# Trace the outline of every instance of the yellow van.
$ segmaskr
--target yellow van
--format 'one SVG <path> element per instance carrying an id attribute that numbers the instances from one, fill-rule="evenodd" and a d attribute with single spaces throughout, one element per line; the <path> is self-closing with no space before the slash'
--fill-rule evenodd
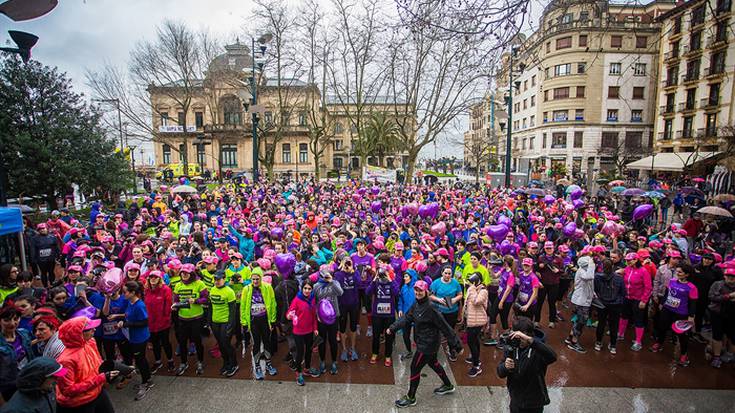
<path id="1" fill-rule="evenodd" d="M 173 163 L 165 166 L 160 169 L 156 174 L 156 179 L 163 179 L 163 170 L 169 169 L 173 171 L 173 176 L 176 178 L 186 175 L 190 177 L 196 176 L 200 176 L 202 173 L 202 169 L 200 164 L 196 163 L 188 163 L 188 174 L 184 174 L 184 165 L 181 163 Z"/>

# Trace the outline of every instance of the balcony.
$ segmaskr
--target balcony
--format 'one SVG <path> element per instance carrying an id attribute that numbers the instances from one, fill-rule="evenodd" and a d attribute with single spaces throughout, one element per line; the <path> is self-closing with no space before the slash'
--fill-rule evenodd
<path id="1" fill-rule="evenodd" d="M 687 111 L 691 111 L 696 109 L 696 106 L 694 101 L 689 101 L 691 102 L 683 102 L 678 104 L 678 111 L 681 112 Z"/>
<path id="2" fill-rule="evenodd" d="M 716 65 L 709 67 L 706 72 L 708 77 L 713 76 L 720 75 L 724 73 L 724 64 L 716 64 Z"/>
<path id="3" fill-rule="evenodd" d="M 682 83 L 693 82 L 699 80 L 699 70 L 695 71 L 688 72 L 682 76 Z"/>
<path id="4" fill-rule="evenodd" d="M 673 114 L 674 112 L 674 106 L 673 104 L 671 105 L 661 105 L 659 110 L 660 114 L 664 115 Z"/>
<path id="5" fill-rule="evenodd" d="M 666 134 L 663 132 L 659 132 L 658 135 L 658 140 L 661 141 L 666 141 L 671 140 L 671 137 L 670 130 L 668 134 Z"/>
<path id="6" fill-rule="evenodd" d="M 608 122 L 618 122 L 618 117 L 616 116 L 608 116 L 607 119 Z"/>
<path id="7" fill-rule="evenodd" d="M 680 130 L 676 131 L 676 139 L 690 139 L 694 137 L 694 132 L 690 129 L 683 129 L 685 130 Z"/>
<path id="8" fill-rule="evenodd" d="M 676 77 L 672 77 L 662 81 L 662 87 L 666 88 L 670 87 L 674 87 L 677 86 L 677 79 Z"/>
<path id="9" fill-rule="evenodd" d="M 716 127 L 709 127 L 704 129 L 704 137 L 707 138 L 715 138 L 718 136 L 717 129 Z"/>
<path id="10" fill-rule="evenodd" d="M 674 49 L 674 50 L 667 52 L 664 55 L 664 60 L 668 62 L 668 61 L 672 61 L 678 59 L 679 57 L 679 51 L 678 49 Z"/>
<path id="11" fill-rule="evenodd" d="M 204 126 L 204 132 L 213 132 L 234 131 L 243 131 L 250 127 L 242 124 L 241 124 L 223 123 L 225 124 L 213 124 Z"/>
<path id="12" fill-rule="evenodd" d="M 708 36 L 707 40 L 706 41 L 706 47 L 709 48 L 715 48 L 721 46 L 723 46 L 727 44 L 727 37 L 724 33 L 723 35 L 715 36 Z"/>
<path id="13" fill-rule="evenodd" d="M 178 125 L 162 125 L 157 129 L 161 133 L 184 133 L 184 126 Z M 186 127 L 186 132 L 191 133 L 196 132 L 197 128 L 191 124 Z"/>
<path id="14" fill-rule="evenodd" d="M 566 143 L 562 144 L 553 144 L 551 145 L 551 149 L 566 149 Z"/>
<path id="15" fill-rule="evenodd" d="M 702 98 L 700 101 L 700 108 L 703 109 L 707 109 L 716 108 L 719 104 L 719 96 L 713 96 L 706 98 Z"/>

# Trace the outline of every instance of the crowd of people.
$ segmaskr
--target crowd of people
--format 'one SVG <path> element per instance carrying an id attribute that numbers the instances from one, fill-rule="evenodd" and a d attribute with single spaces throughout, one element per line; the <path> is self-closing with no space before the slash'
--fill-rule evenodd
<path id="1" fill-rule="evenodd" d="M 437 357 L 442 350 L 451 363 L 464 358 L 470 378 L 483 375 L 480 353 L 483 346 L 495 346 L 509 354 L 497 367 L 497 375 L 519 384 L 524 366 L 552 364 L 556 356 L 536 332 L 543 329 L 568 328 L 565 345 L 575 352 L 598 351 L 676 351 L 678 365 L 687 367 L 689 339 L 707 344 L 714 369 L 733 361 L 735 334 L 735 254 L 727 227 L 695 212 L 681 221 L 655 213 L 645 198 L 598 191 L 594 197 L 575 185 L 566 185 L 554 195 L 539 189 L 465 189 L 457 186 L 403 186 L 352 181 L 342 184 L 303 182 L 227 183 L 194 195 L 163 186 L 148 195 L 107 208 L 95 202 L 88 218 L 54 210 L 47 221 L 37 223 L 30 244 L 31 272 L 9 264 L 0 267 L 0 390 L 4 402 L 23 396 L 24 370 L 34 366 L 31 377 L 55 378 L 57 411 L 112 412 L 106 382 L 120 389 L 140 375 L 135 398 L 140 401 L 154 385 L 153 376 L 162 369 L 176 375 L 204 373 L 205 351 L 221 361 L 220 375 L 231 378 L 239 371 L 241 357 L 252 357 L 254 379 L 288 374 L 273 367 L 274 353 L 284 354 L 299 386 L 309 377 L 339 374 L 340 364 L 358 360 L 357 340 L 370 340 L 369 363 L 392 367 L 396 335 L 407 349 L 398 356 L 411 362 L 410 388 L 397 407 L 414 406 L 422 368 L 428 365 L 444 382 L 434 393 L 449 394 L 455 390 Z M 521 407 L 538 408 L 549 402 L 545 392 Z M 566 325 L 558 305 L 572 306 L 571 318 Z M 204 335 L 213 335 L 217 345 L 205 349 Z M 677 349 L 666 348 L 669 333 L 677 339 Z M 584 335 L 587 326 L 595 326 L 592 339 Z M 732 208 L 732 200 L 718 205 Z"/>

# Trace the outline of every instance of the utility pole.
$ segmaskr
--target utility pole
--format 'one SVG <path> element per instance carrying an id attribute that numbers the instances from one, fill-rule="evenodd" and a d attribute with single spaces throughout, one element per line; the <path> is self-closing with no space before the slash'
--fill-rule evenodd
<path id="1" fill-rule="evenodd" d="M 258 181 L 258 171 L 259 149 L 259 145 L 257 132 L 258 122 L 258 117 L 257 112 L 253 109 L 252 118 L 252 125 L 253 155 L 252 160 L 253 168 L 252 175 L 254 183 Z M 256 56 L 255 51 L 255 40 L 253 37 L 252 42 L 252 78 L 251 76 L 252 104 L 254 109 L 257 104 L 257 94 L 256 65 L 255 60 Z"/>
<path id="2" fill-rule="evenodd" d="M 509 62 L 509 85 L 508 96 L 506 100 L 508 109 L 508 117 L 506 143 L 505 176 L 505 185 L 507 189 L 511 186 L 511 153 L 512 131 L 513 98 L 513 59 L 515 52 L 515 48 L 511 47 Z"/>

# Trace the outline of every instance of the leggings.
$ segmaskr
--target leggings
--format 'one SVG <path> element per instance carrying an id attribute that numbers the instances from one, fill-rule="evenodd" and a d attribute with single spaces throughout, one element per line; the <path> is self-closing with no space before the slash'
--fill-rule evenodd
<path id="1" fill-rule="evenodd" d="M 57 413 L 114 413 L 115 410 L 106 390 L 103 388 L 101 392 L 95 400 L 80 406 L 74 407 L 67 407 L 57 404 Z"/>
<path id="2" fill-rule="evenodd" d="M 504 304 L 502 309 L 499 309 L 499 304 L 500 300 L 499 298 L 494 301 L 493 306 L 490 317 L 491 324 L 496 324 L 497 317 L 500 316 L 500 320 L 503 330 L 508 330 L 509 328 L 508 318 L 511 308 L 513 305 L 513 301 L 506 301 Z"/>
<path id="3" fill-rule="evenodd" d="M 319 345 L 319 354 L 321 362 L 325 362 L 326 351 L 327 341 L 330 349 L 330 358 L 333 363 L 337 363 L 337 352 L 338 348 L 337 341 L 337 334 L 338 326 L 336 322 L 331 324 L 324 324 L 318 321 L 318 327 L 319 335 L 324 339 Z"/>
<path id="4" fill-rule="evenodd" d="M 107 340 L 103 339 L 102 343 L 105 355 L 105 361 L 110 362 L 114 362 L 116 359 L 115 347 L 117 346 L 125 364 L 128 365 L 132 365 L 133 358 L 131 353 L 129 352 L 130 348 L 124 345 L 122 340 Z"/>
<path id="5" fill-rule="evenodd" d="M 313 333 L 307 333 L 309 334 L 301 335 L 293 334 L 295 342 L 296 348 L 296 359 L 295 357 L 296 370 L 298 373 L 302 373 L 302 360 L 304 363 L 304 367 L 308 370 L 311 366 L 311 360 L 313 339 L 314 339 Z"/>
<path id="6" fill-rule="evenodd" d="M 537 306 L 535 310 L 535 321 L 540 322 L 542 309 L 544 302 L 548 298 L 548 304 L 549 314 L 548 316 L 549 322 L 556 322 L 556 304 L 559 292 L 559 284 L 554 284 L 552 285 L 546 285 L 538 290 L 538 297 Z"/>
<path id="7" fill-rule="evenodd" d="M 596 331 L 596 341 L 601 342 L 605 331 L 606 323 L 609 327 L 610 335 L 610 346 L 615 347 L 617 343 L 618 326 L 619 322 L 622 305 L 620 304 L 617 305 L 607 304 L 604 309 L 597 309 L 598 321 L 598 325 Z"/>
<path id="8" fill-rule="evenodd" d="M 671 330 L 672 323 L 678 320 L 688 319 L 686 315 L 680 315 L 665 308 L 661 310 L 659 323 L 657 327 L 658 332 L 657 335 L 656 340 L 659 345 L 663 345 L 668 331 Z M 680 347 L 680 355 L 686 355 L 688 350 L 688 331 L 683 334 L 675 334 L 679 341 Z"/>
<path id="9" fill-rule="evenodd" d="M 166 355 L 168 360 L 173 360 L 173 352 L 169 337 L 170 333 L 170 327 L 165 329 L 157 332 L 150 332 L 150 341 L 152 345 L 155 361 L 161 361 L 162 351 L 161 353 L 162 348 Z"/>
<path id="10" fill-rule="evenodd" d="M 645 326 L 646 309 L 640 309 L 639 306 L 640 300 L 633 300 L 626 298 L 622 308 L 621 317 L 624 320 L 628 321 L 632 319 L 635 327 L 644 328 Z M 624 331 L 620 331 L 619 333 L 624 333 Z"/>
<path id="11" fill-rule="evenodd" d="M 372 355 L 379 355 L 380 345 L 380 337 L 387 328 L 395 321 L 395 317 L 380 317 L 374 316 L 372 319 L 373 328 L 372 345 Z M 393 334 L 385 334 L 385 357 L 388 358 L 392 357 L 392 353 L 394 336 Z"/>
<path id="12" fill-rule="evenodd" d="M 252 337 L 252 353 L 255 357 L 261 350 L 261 342 L 264 350 L 271 354 L 271 333 L 266 316 L 261 316 L 259 317 L 252 317 L 251 320 L 250 330 Z"/>
<path id="13" fill-rule="evenodd" d="M 411 352 L 412 350 L 411 339 L 411 333 L 413 328 L 413 324 L 408 324 L 403 328 L 402 337 L 407 352 Z"/>
<path id="14" fill-rule="evenodd" d="M 55 261 L 51 261 L 49 262 L 40 262 L 36 265 L 38 265 L 39 271 L 44 288 L 48 288 L 55 280 L 55 275 L 54 271 L 55 267 Z"/>
<path id="15" fill-rule="evenodd" d="M 223 368 L 230 369 L 237 366 L 237 360 L 235 354 L 235 350 L 231 342 L 231 337 L 228 331 L 228 323 L 222 323 L 212 322 L 211 326 L 213 334 L 217 342 L 223 361 Z"/>
<path id="16" fill-rule="evenodd" d="M 367 294 L 365 289 L 360 289 L 358 290 L 359 294 L 359 299 L 360 303 L 366 310 L 369 315 L 371 313 L 372 305 L 372 295 Z"/>
<path id="17" fill-rule="evenodd" d="M 151 377 L 150 367 L 146 357 L 146 350 L 147 342 L 137 343 L 131 343 L 127 341 L 120 342 L 121 349 L 125 347 L 125 352 L 129 354 L 135 361 L 135 365 L 141 374 L 142 383 L 147 383 Z M 131 364 L 126 361 L 126 364 Z"/>
<path id="18" fill-rule="evenodd" d="M 707 315 L 707 309 L 710 303 L 708 298 L 706 294 L 699 297 L 696 303 L 695 322 L 695 326 L 694 331 L 697 333 L 701 333 L 702 327 L 704 323 L 705 318 Z M 703 290 L 708 293 L 709 287 Z"/>
<path id="19" fill-rule="evenodd" d="M 428 354 L 421 352 L 417 352 L 411 363 L 410 370 L 410 385 L 408 395 L 410 398 L 414 398 L 420 381 L 421 371 L 425 365 L 429 365 L 432 370 L 440 377 L 444 385 L 450 385 L 451 383 L 443 368 L 438 362 L 436 353 Z"/>
<path id="20" fill-rule="evenodd" d="M 202 341 L 203 318 L 188 319 L 180 318 L 178 324 L 176 331 L 176 335 L 178 343 L 180 359 L 182 364 L 188 363 L 188 342 L 190 341 L 194 343 L 196 350 L 198 362 L 203 362 L 204 356 L 204 351 Z"/>
<path id="21" fill-rule="evenodd" d="M 357 305 L 353 308 L 340 307 L 339 329 L 340 333 L 345 333 L 347 328 L 348 322 L 349 318 L 349 324 L 350 332 L 355 332 L 358 324 L 359 323 L 360 311 L 359 305 Z"/>
<path id="22" fill-rule="evenodd" d="M 472 365 L 476 367 L 480 365 L 480 337 L 482 326 L 478 326 L 474 327 L 467 327 L 467 342 L 471 353 Z"/>

